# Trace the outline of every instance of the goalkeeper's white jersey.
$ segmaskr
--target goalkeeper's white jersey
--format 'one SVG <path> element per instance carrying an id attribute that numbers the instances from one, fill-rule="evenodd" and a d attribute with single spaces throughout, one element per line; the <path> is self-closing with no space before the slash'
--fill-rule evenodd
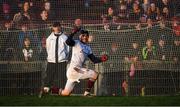
<path id="1" fill-rule="evenodd" d="M 84 63 L 89 54 L 92 54 L 92 51 L 89 45 L 85 44 L 84 44 L 78 40 L 75 40 L 75 44 L 72 49 L 72 56 L 70 66 L 78 67 L 82 67 L 82 66 Z"/>

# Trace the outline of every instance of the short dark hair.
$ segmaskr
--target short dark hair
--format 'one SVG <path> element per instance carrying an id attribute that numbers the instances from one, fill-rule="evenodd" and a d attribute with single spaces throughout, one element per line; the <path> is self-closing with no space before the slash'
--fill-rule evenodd
<path id="1" fill-rule="evenodd" d="M 61 26 L 60 22 L 54 22 L 53 25 L 53 27 L 61 27 Z"/>
<path id="2" fill-rule="evenodd" d="M 85 35 L 89 36 L 89 32 L 86 30 L 81 30 L 80 33 L 83 34 L 87 34 Z"/>

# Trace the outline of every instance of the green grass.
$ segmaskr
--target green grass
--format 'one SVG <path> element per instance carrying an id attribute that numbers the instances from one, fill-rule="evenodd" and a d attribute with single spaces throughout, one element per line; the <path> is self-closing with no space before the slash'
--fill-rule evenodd
<path id="1" fill-rule="evenodd" d="M 120 106 L 118 105 L 125 106 L 139 106 L 143 105 L 156 106 L 176 106 L 180 105 L 180 96 L 154 96 L 136 97 L 112 97 L 91 97 L 73 96 L 68 97 L 52 96 L 46 96 L 42 98 L 41 99 L 36 96 L 1 96 L 0 99 L 0 105 L 3 106 L 24 106 L 28 105 L 35 106 Z"/>

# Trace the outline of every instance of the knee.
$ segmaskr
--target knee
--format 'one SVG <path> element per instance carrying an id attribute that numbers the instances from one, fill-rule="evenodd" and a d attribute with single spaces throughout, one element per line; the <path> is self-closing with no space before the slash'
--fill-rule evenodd
<path id="1" fill-rule="evenodd" d="M 92 79 L 96 80 L 99 74 L 97 73 L 99 72 L 94 71 Z"/>
<path id="2" fill-rule="evenodd" d="M 69 96 L 70 94 L 71 93 L 67 90 L 62 90 L 61 95 L 62 96 Z"/>

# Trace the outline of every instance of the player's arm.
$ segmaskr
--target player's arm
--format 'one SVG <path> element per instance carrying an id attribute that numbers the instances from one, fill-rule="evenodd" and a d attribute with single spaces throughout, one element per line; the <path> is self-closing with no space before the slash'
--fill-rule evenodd
<path id="1" fill-rule="evenodd" d="M 80 29 L 78 27 L 77 29 L 73 29 L 72 33 L 69 35 L 67 41 L 66 39 L 66 44 L 72 47 L 73 46 L 75 45 L 75 41 L 73 40 L 73 36 L 78 32 L 79 32 Z"/>
<path id="2" fill-rule="evenodd" d="M 70 35 L 70 37 L 69 35 L 66 41 L 66 44 L 72 47 L 73 46 L 75 45 L 75 41 L 73 40 L 73 36 Z"/>
<path id="3" fill-rule="evenodd" d="M 103 55 L 99 58 L 94 56 L 94 54 L 89 54 L 88 57 L 93 63 L 99 63 L 104 62 L 108 60 L 108 56 L 107 55 Z"/>

